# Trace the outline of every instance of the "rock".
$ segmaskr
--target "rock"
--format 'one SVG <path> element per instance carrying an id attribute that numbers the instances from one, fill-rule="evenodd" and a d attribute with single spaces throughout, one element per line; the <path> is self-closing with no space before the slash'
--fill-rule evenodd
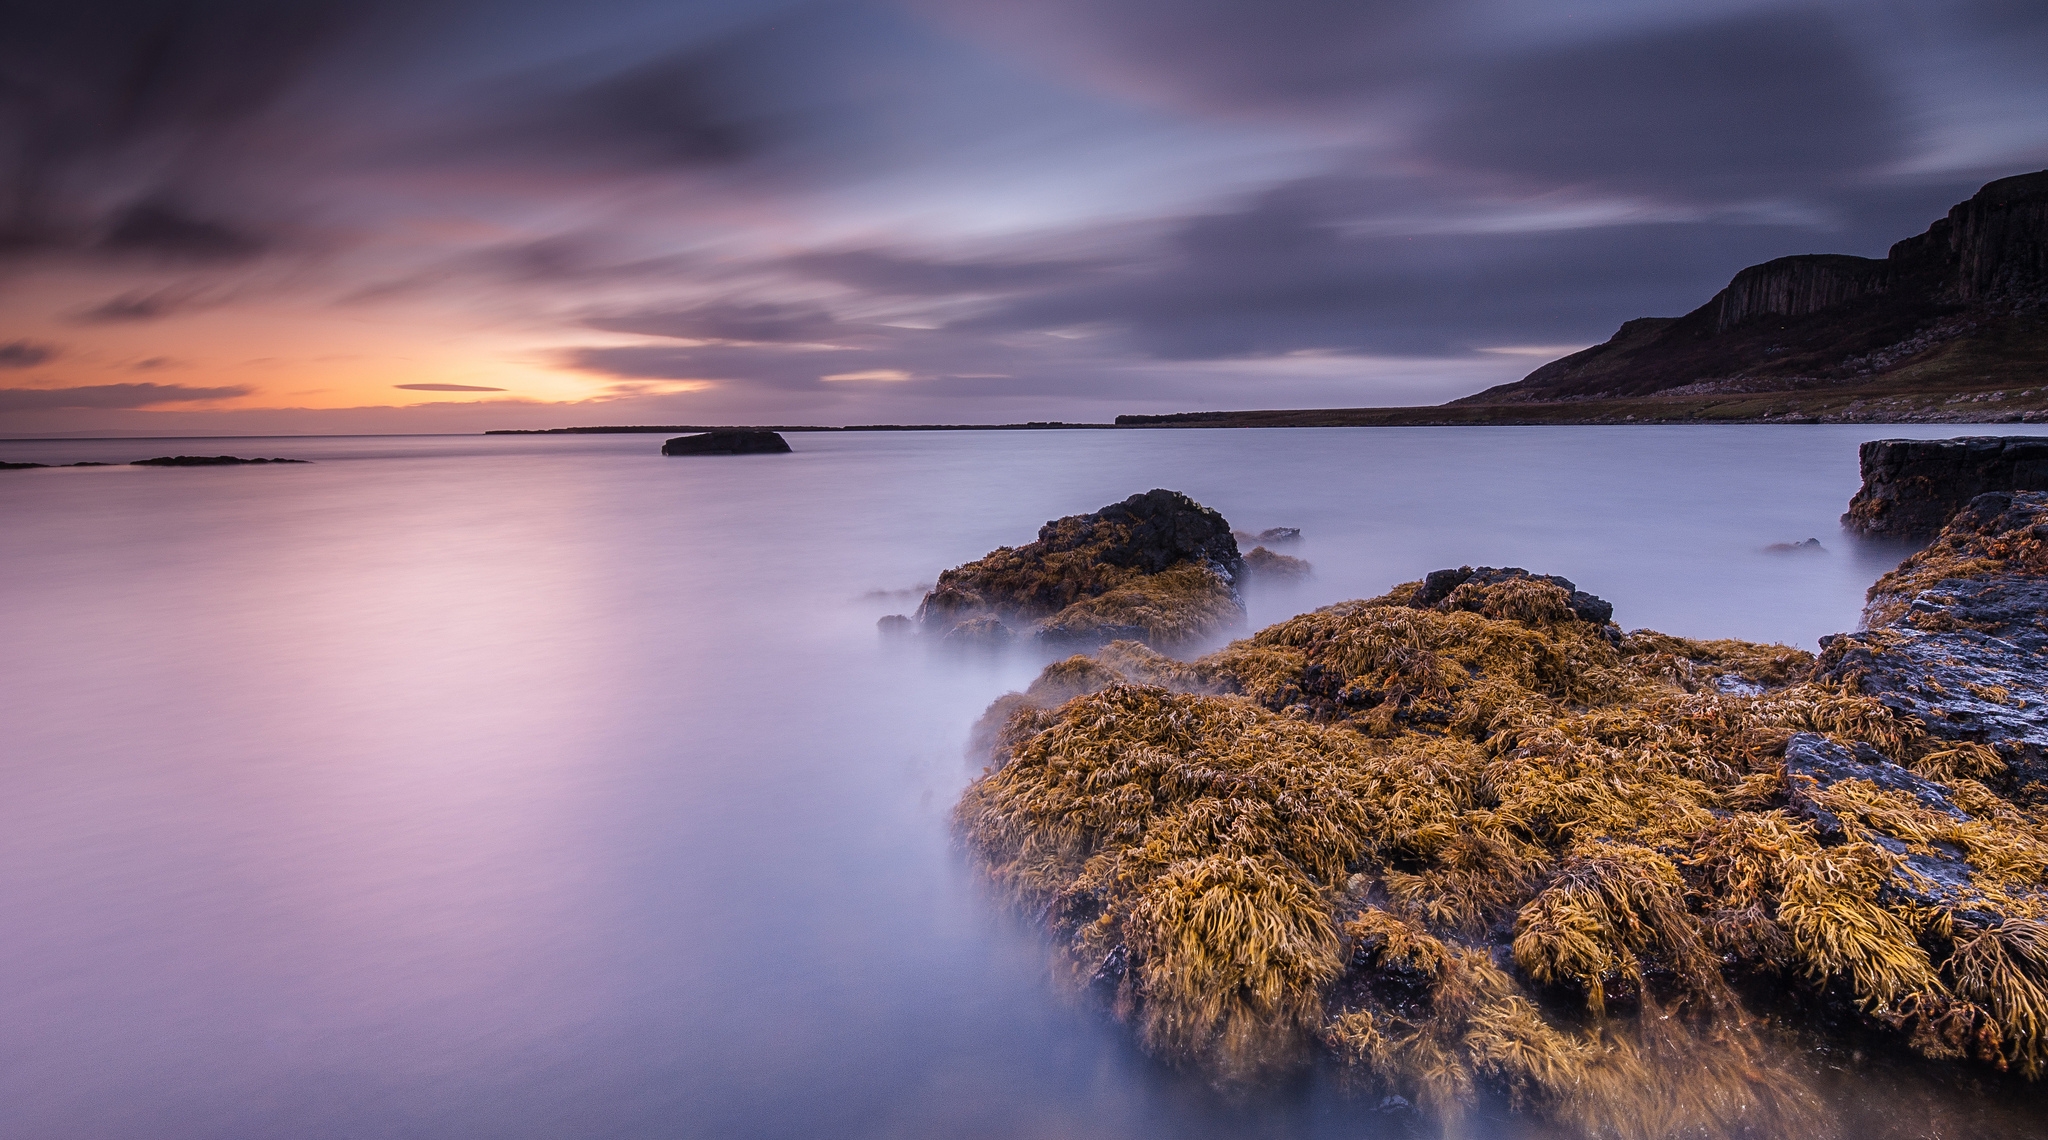
<path id="1" fill-rule="evenodd" d="M 1243 608 L 1237 589 L 1246 567 L 1224 518 L 1174 490 L 1156 489 L 1091 513 L 1046 522 L 1036 541 L 1017 548 L 1001 548 L 976 561 L 944 572 L 921 606 L 915 619 L 924 633 L 948 636 L 967 619 L 987 615 L 1051 644 L 1091 648 L 1126 639 L 1169 644 L 1207 636 L 1242 620 Z"/>
<path id="2" fill-rule="evenodd" d="M 788 453 L 793 450 L 781 435 L 772 431 L 714 431 L 669 439 L 661 446 L 664 456 L 765 454 Z"/>
<path id="3" fill-rule="evenodd" d="M 1766 553 L 1825 553 L 1826 549 L 1822 545 L 1817 538 L 1810 538 L 1804 541 L 1796 543 L 1782 542 L 1770 544 L 1763 548 Z"/>
<path id="4" fill-rule="evenodd" d="M 1979 436 L 1940 440 L 1886 439 L 1863 443 L 1859 452 L 1863 483 L 1842 518 L 1843 525 L 1865 535 L 1921 540 L 1937 533 L 1962 506 L 1980 494 L 1997 491 L 2048 491 L 2048 438 Z"/>
<path id="5" fill-rule="evenodd" d="M 891 614 L 878 619 L 877 624 L 878 631 L 885 636 L 902 636 L 915 632 L 917 626 L 908 616 L 897 614 Z"/>
<path id="6" fill-rule="evenodd" d="M 1556 575 L 1535 575 L 1522 568 L 1467 567 L 1430 572 L 1409 603 L 1415 607 L 1445 610 L 1465 608 L 1455 596 L 1460 587 L 1469 584 L 1473 587 L 1494 586 L 1514 580 L 1539 581 L 1555 585 L 1567 593 L 1570 612 L 1580 620 L 1603 626 L 1612 621 L 1613 605 L 1591 594 L 1578 590 L 1570 580 Z"/>
<path id="7" fill-rule="evenodd" d="M 946 631 L 941 638 L 943 643 L 967 646 L 996 647 L 1006 645 L 1015 640 L 1016 634 L 997 618 L 991 615 L 981 615 L 958 622 Z"/>
<path id="8" fill-rule="evenodd" d="M 1927 547 L 1904 561 L 1870 588 L 1864 630 L 1823 639 L 1817 675 L 1845 683 L 1925 725 L 1927 732 L 1942 739 L 1989 747 L 2006 767 L 1999 782 L 2030 800 L 2048 792 L 2048 492 L 1997 492 L 1972 499 Z"/>
<path id="9" fill-rule="evenodd" d="M 1254 534 L 1248 531 L 1234 530 L 1232 535 L 1241 547 L 1248 545 L 1279 545 L 1299 541 L 1301 536 L 1300 528 L 1290 527 L 1272 527 Z"/>
<path id="10" fill-rule="evenodd" d="M 136 461 L 131 465 L 165 467 L 183 467 L 262 464 L 297 464 L 310 462 L 305 460 L 277 458 L 251 458 L 247 459 L 231 456 L 199 456 L 179 455 Z"/>
<path id="11" fill-rule="evenodd" d="M 1312 572 L 1312 565 L 1304 560 L 1274 552 L 1263 546 L 1257 546 L 1244 556 L 1245 567 L 1248 580 L 1269 584 L 1296 582 L 1309 577 Z"/>

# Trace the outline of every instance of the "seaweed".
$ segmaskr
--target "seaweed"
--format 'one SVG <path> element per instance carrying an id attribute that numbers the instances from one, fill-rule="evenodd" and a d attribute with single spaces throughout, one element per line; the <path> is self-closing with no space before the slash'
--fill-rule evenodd
<path id="1" fill-rule="evenodd" d="M 1808 1012 L 1807 1032 L 1869 1032 L 1926 1056 L 2038 1075 L 2048 1058 L 2048 826 L 1980 780 L 1997 760 L 1985 747 L 1945 739 L 1844 681 L 1815 678 L 1813 656 L 1782 646 L 1621 633 L 1568 582 L 1490 569 L 1306 613 L 1186 663 L 1126 641 L 1058 662 L 984 718 L 991 764 L 955 809 L 960 839 L 1003 894 L 1049 926 L 1074 985 L 1098 988 L 1150 1049 L 1236 1084 L 1326 1056 L 1453 1125 L 1482 1087 L 1590 1135 L 1775 1134 L 1807 1127 L 1816 1102 L 1797 1074 L 1766 1058 L 1751 984 Z M 1813 740 L 1854 759 L 1831 771 L 1787 765 L 1792 741 Z"/>

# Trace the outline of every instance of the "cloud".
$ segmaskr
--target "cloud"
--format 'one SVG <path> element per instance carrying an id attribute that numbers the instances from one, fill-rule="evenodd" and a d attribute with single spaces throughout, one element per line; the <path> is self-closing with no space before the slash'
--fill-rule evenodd
<path id="1" fill-rule="evenodd" d="M 238 261 L 263 252 L 266 242 L 218 221 L 197 217 L 167 200 L 155 199 L 136 203 L 117 217 L 100 246 L 111 251 L 149 254 L 171 259 L 203 261 Z"/>
<path id="2" fill-rule="evenodd" d="M 419 391 L 452 392 L 502 392 L 508 390 L 500 387 L 477 386 L 443 383 L 416 383 L 393 385 L 396 389 Z"/>
<path id="3" fill-rule="evenodd" d="M 48 361 L 59 355 L 60 351 L 56 346 L 24 339 L 20 339 L 0 344 L 0 369 L 23 369 L 35 367 Z"/>
<path id="4" fill-rule="evenodd" d="M 220 290 L 188 282 L 164 286 L 131 289 L 74 314 L 74 321 L 87 324 L 139 323 L 159 320 L 178 314 L 215 307 L 226 302 L 227 298 Z"/>
<path id="5" fill-rule="evenodd" d="M 1454 100 L 1415 134 L 1421 154 L 1470 169 L 1523 176 L 1547 185 L 1592 185 L 1711 201 L 1752 195 L 1787 196 L 1819 186 L 1852 182 L 1904 154 L 1910 138 L 1896 98 L 1876 69 L 1831 17 L 1816 10 L 1763 11 L 1690 27 L 1649 31 L 1528 52 L 1466 75 Z"/>
<path id="6" fill-rule="evenodd" d="M 1084 261 L 983 260 L 941 261 L 871 248 L 867 249 L 797 255 L 781 263 L 802 275 L 884 295 L 941 296 L 1004 293 L 1072 282 L 1075 278 L 1100 271 L 1100 263 Z"/>
<path id="7" fill-rule="evenodd" d="M 815 305 L 778 303 L 721 303 L 669 311 L 651 310 L 588 319 L 589 327 L 609 331 L 683 339 L 749 342 L 796 343 L 828 341 L 857 331 L 857 327 L 840 323 L 827 310 Z"/>
<path id="8" fill-rule="evenodd" d="M 242 386 L 204 388 L 146 383 L 133 383 L 60 388 L 0 388 L 0 411 L 29 411 L 82 408 L 99 409 L 133 409 L 165 404 L 197 402 L 245 397 L 252 394 L 252 389 Z"/>

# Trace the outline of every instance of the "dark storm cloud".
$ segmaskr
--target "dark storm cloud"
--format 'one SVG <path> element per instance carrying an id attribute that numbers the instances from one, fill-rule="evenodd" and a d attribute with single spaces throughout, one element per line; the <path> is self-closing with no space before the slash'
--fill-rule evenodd
<path id="1" fill-rule="evenodd" d="M 1470 4 L 1451 0 L 1267 0 L 1261 3 L 1233 3 L 1226 0 L 1125 0 L 1107 4 L 1081 0 L 1055 0 L 1022 6 L 997 0 L 925 0 L 917 5 L 1006 38 L 1018 38 L 1044 55 L 1076 63 L 1084 75 L 1130 83 L 1163 96 L 1216 110 L 1329 111 L 1354 106 L 1359 98 L 1417 80 L 1458 52 L 1456 28 Z"/>
<path id="2" fill-rule="evenodd" d="M 0 369 L 21 369 L 32 368 L 52 359 L 59 354 L 59 349 L 53 345 L 22 339 L 0 343 Z"/>
<path id="3" fill-rule="evenodd" d="M 1602 186 L 1712 201 L 1755 195 L 1789 195 L 1821 186 L 1851 182 L 1903 154 L 1909 135 L 1896 100 L 1877 72 L 1831 19 L 1817 12 L 1759 12 L 1698 27 L 1658 30 L 1531 53 L 1477 70 L 1449 107 L 1417 134 L 1422 154 L 1476 171 L 1518 174 L 1546 184 Z"/>
<path id="4" fill-rule="evenodd" d="M 107 409 L 141 408 L 170 403 L 185 403 L 242 397 L 251 394 L 251 389 L 240 386 L 204 388 L 146 383 L 133 383 L 59 388 L 0 388 L 0 411 L 27 411 L 74 408 Z"/>
<path id="5" fill-rule="evenodd" d="M 120 214 L 101 242 L 101 247 L 112 251 L 150 254 L 172 259 L 203 261 L 233 261 L 256 255 L 264 249 L 265 241 L 221 222 L 192 215 L 174 203 L 159 199 L 137 203 Z"/>
<path id="6" fill-rule="evenodd" d="M 345 28 L 379 10 L 375 2 L 231 0 L 88 0 L 58 4 L 18 0 L 0 8 L 0 146 L 6 177 L 0 184 L 0 234 L 14 247 L 69 246 L 92 240 L 97 226 L 88 211 L 122 187 L 131 191 L 105 239 L 117 248 L 144 246 L 217 254 L 242 243 L 236 227 L 193 217 L 151 197 L 185 183 L 208 182 L 207 163 L 225 158 L 237 133 L 262 115 Z"/>

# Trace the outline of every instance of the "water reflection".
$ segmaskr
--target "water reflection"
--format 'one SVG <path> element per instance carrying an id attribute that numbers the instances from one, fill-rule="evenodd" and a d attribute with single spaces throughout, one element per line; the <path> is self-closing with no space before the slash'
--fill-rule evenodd
<path id="1" fill-rule="evenodd" d="M 1035 937 L 982 900 L 949 851 L 944 817 L 965 778 L 961 745 L 983 705 L 1036 672 L 1032 652 L 960 656 L 878 639 L 872 625 L 943 568 L 1030 537 L 1039 523 L 1159 485 L 1187 491 L 1247 529 L 1299 525 L 1313 580 L 1251 595 L 1254 626 L 1452 564 L 1515 564 L 1566 575 L 1614 602 L 1624 626 L 1803 643 L 1854 624 L 1864 587 L 1900 553 L 1841 537 L 1833 522 L 1855 485 L 1854 444 L 1900 429 L 1789 428 L 997 433 L 793 436 L 794 456 L 663 460 L 656 437 L 289 439 L 200 448 L 318 460 L 311 467 L 172 470 L 113 468 L 0 473 L 0 780 L 0 1133 L 43 1137 L 718 1135 L 1269 1136 L 1405 1135 L 1403 1120 L 1314 1079 L 1255 1103 L 1228 1102 L 1136 1056 L 1120 1035 L 1053 993 Z M 1861 1078 L 1830 1093 L 1869 1135 L 1920 1135 L 1964 1118 L 1909 1086 L 1878 1113 Z M 122 440 L 0 443 L 0 459 L 133 460 L 195 446 Z M 2040 1127 L 2028 1109 L 1979 1120 L 2008 1135 Z M 1761 548 L 1813 536 L 1826 555 L 1772 556 Z M 1479 1117 L 1482 1133 L 1523 1128 L 1499 1112 Z"/>

